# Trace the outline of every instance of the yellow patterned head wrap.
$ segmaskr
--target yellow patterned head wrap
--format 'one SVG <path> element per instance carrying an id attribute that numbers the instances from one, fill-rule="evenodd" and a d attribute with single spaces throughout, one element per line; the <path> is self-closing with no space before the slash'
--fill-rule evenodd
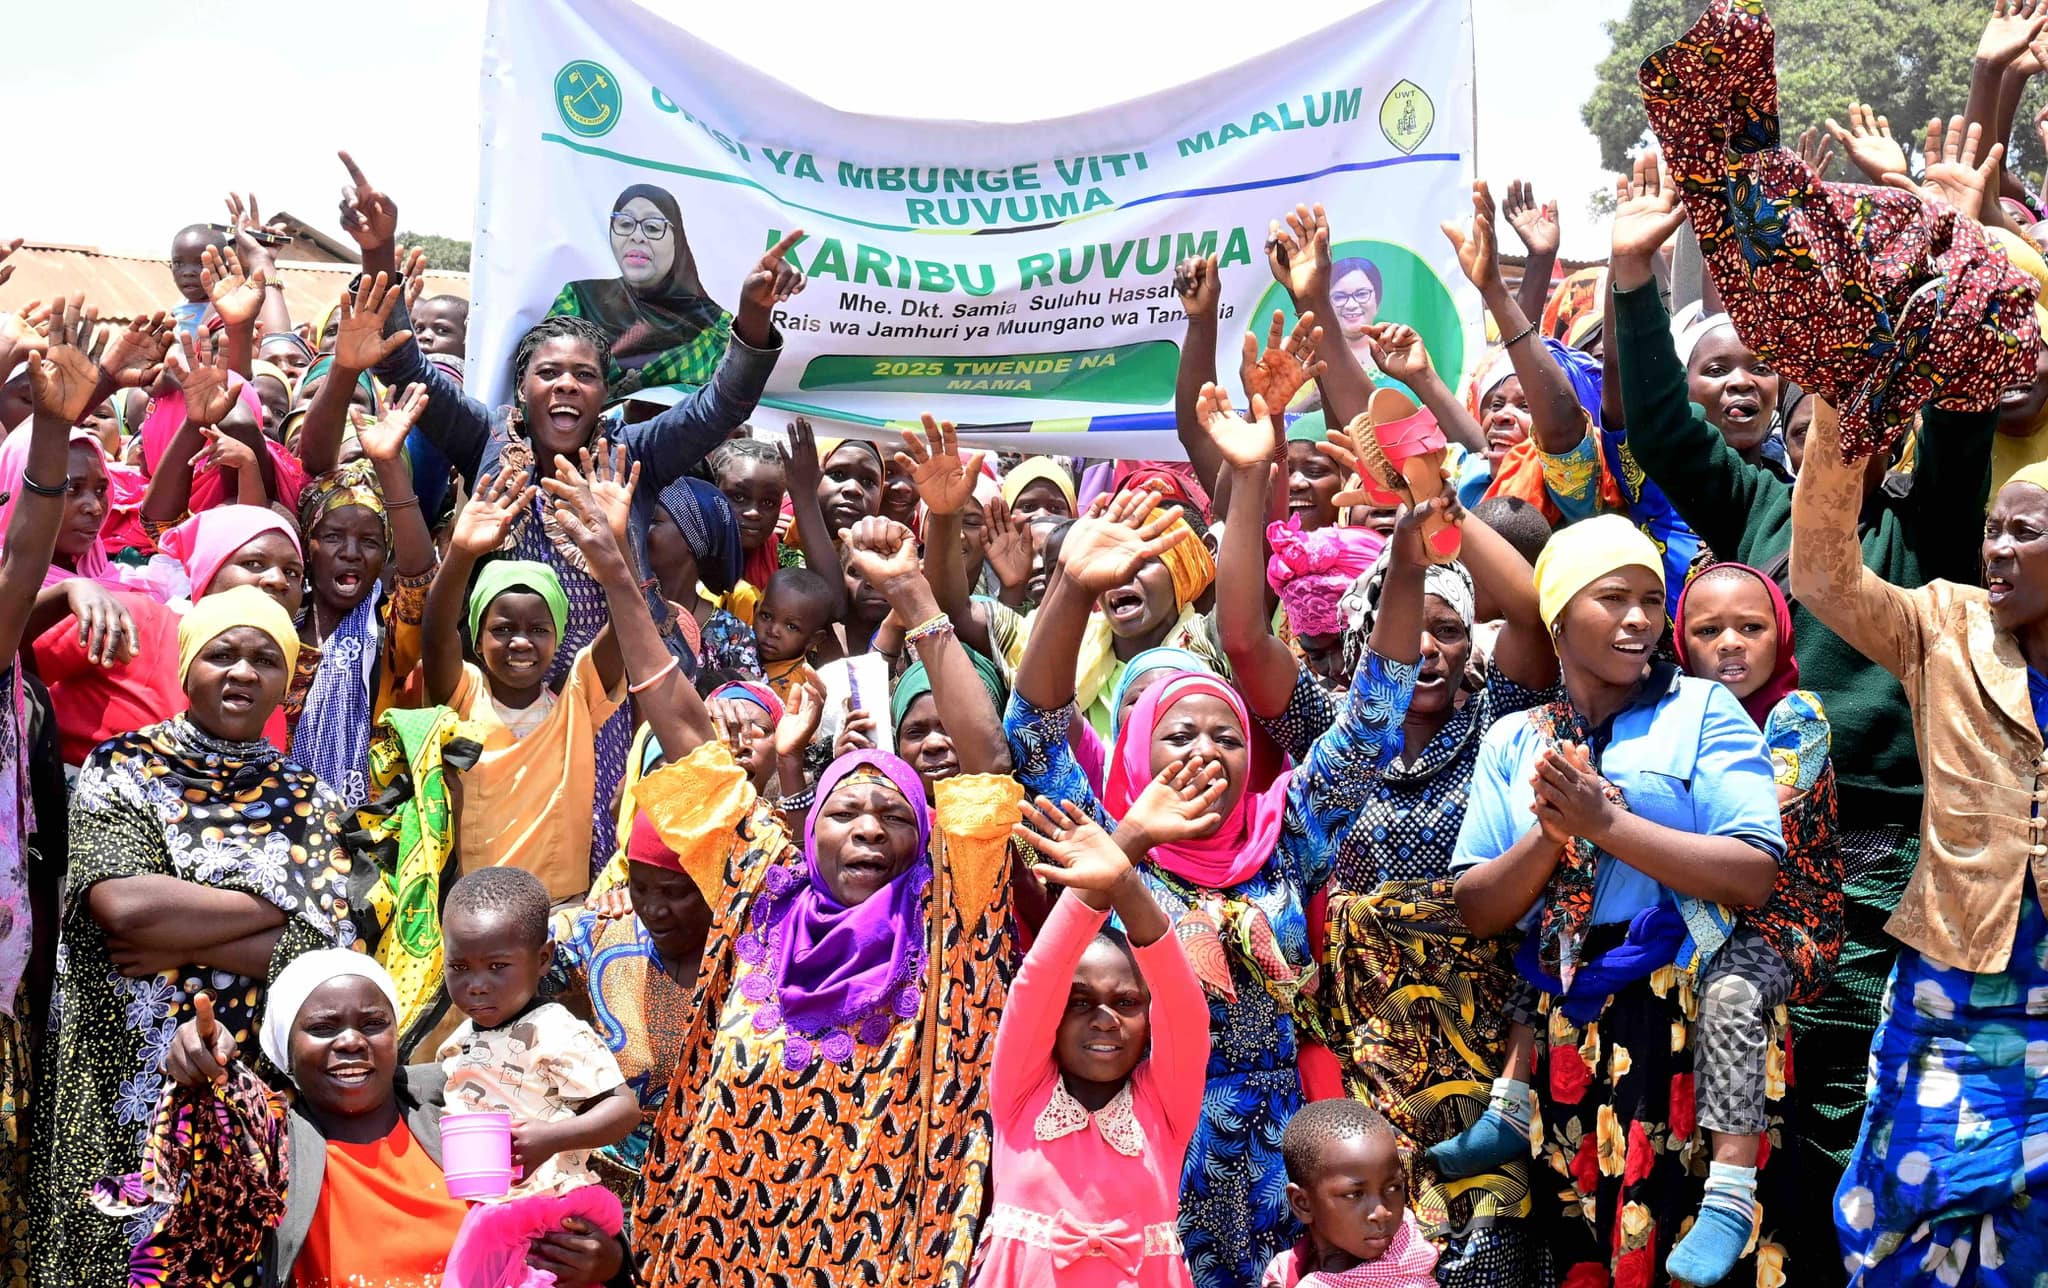
<path id="1" fill-rule="evenodd" d="M 271 637 L 283 652 L 286 672 L 294 671 L 301 643 L 291 617 L 273 597 L 253 585 L 246 584 L 200 597 L 181 620 L 178 631 L 178 676 L 182 685 L 196 656 L 207 643 L 225 632 L 243 626 L 253 626 Z"/>
<path id="2" fill-rule="evenodd" d="M 1185 519 L 1181 517 L 1168 532 L 1185 531 L 1187 535 L 1159 556 L 1172 575 L 1177 607 L 1184 609 L 1196 599 L 1214 582 L 1216 566 L 1213 556 Z"/>
<path id="3" fill-rule="evenodd" d="M 1628 567 L 1648 568 L 1663 583 L 1663 567 L 1656 545 L 1627 519 L 1617 514 L 1607 514 L 1577 523 L 1556 532 L 1538 557 L 1533 574 L 1539 599 L 1539 614 L 1546 627 L 1552 628 L 1571 597 L 1598 579 Z"/>
<path id="4" fill-rule="evenodd" d="M 2030 484 L 2048 491 L 2048 460 L 2031 464 L 2015 472 L 2007 481 L 2006 486 L 2016 483 Z"/>

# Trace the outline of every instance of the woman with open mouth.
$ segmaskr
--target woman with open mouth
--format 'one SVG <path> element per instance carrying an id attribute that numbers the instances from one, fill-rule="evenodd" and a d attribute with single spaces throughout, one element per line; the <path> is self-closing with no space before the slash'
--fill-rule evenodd
<path id="1" fill-rule="evenodd" d="M 165 1071 L 184 1096 L 218 1108 L 242 1141 L 265 1139 L 282 1125 L 285 1175 L 267 1179 L 289 1183 L 234 1196 L 201 1190 L 178 1205 L 207 1211 L 207 1241 L 160 1243 L 151 1248 L 165 1263 L 218 1272 L 226 1246 L 250 1248 L 260 1284 L 437 1284 L 470 1204 L 449 1194 L 442 1161 L 446 1074 L 438 1064 L 399 1065 L 398 987 L 387 971 L 370 956 L 343 950 L 319 950 L 296 957 L 276 975 L 256 1033 L 233 1031 L 208 1009 L 176 1029 L 165 1056 Z M 574 1218 L 531 1239 L 527 1265 L 550 1272 L 561 1288 L 583 1288 L 608 1282 L 624 1265 L 624 1245 Z M 253 1036 L 268 1065 L 290 1080 L 295 1094 L 288 1100 L 269 1092 L 244 1057 Z M 259 1207 L 274 1213 L 257 1226 L 249 1217 Z M 220 1118 L 203 1118 L 200 1132 L 214 1130 Z"/>
<path id="2" fill-rule="evenodd" d="M 1535 566 L 1535 593 L 1559 661 L 1563 692 L 1556 699 L 1497 723 L 1483 739 L 1451 865 L 1457 908 L 1471 934 L 1494 937 L 1525 928 L 1515 972 L 1548 997 L 1520 1019 L 1548 1016 L 1531 1075 L 1512 1098 L 1528 1122 L 1533 1087 L 1535 1128 L 1518 1153 L 1537 1151 L 1534 1218 L 1562 1281 L 1665 1283 L 1665 1260 L 1703 1201 L 1762 1213 L 1756 1259 L 1783 1260 L 1777 1238 L 1790 1209 L 1774 1186 L 1786 1170 L 1723 1168 L 1718 1148 L 1711 1176 L 1701 1177 L 1687 1163 L 1710 1152 L 1703 1126 L 1718 1085 L 1697 1066 L 1700 973 L 1738 931 L 1730 911 L 1760 909 L 1771 895 L 1786 857 L 1775 783 L 1763 734 L 1726 685 L 1687 675 L 1653 651 L 1667 624 L 1662 552 L 1624 518 L 1609 514 L 1571 526 L 1554 536 Z M 1788 1144 L 1782 1076 L 1759 1089 L 1756 1107 L 1774 1143 Z M 1780 1008 L 1761 1048 L 1782 1050 L 1788 1036 Z M 1758 1273 L 1752 1265 L 1725 1280 L 1749 1284 Z"/>
<path id="3" fill-rule="evenodd" d="M 761 799 L 686 685 L 656 734 L 677 755 L 634 786 L 635 800 L 715 911 L 674 1086 L 693 1090 L 667 1100 L 649 1145 L 633 1227 L 636 1281 L 657 1288 L 779 1276 L 802 1266 L 839 1280 L 884 1256 L 904 1283 L 964 1280 L 988 1190 L 988 1080 L 1005 992 L 998 966 L 1010 960 L 1008 844 L 1021 799 L 987 692 L 933 597 L 908 528 L 873 517 L 850 529 L 845 550 L 856 574 L 886 595 L 931 678 L 938 715 L 953 740 L 960 772 L 935 784 L 931 806 L 915 769 L 890 753 L 867 749 L 837 758 L 815 785 L 815 802 Z"/>
<path id="4" fill-rule="evenodd" d="M 344 811 L 339 798 L 308 769 L 287 758 L 261 736 L 264 725 L 283 698 L 299 647 L 298 631 L 282 607 L 260 588 L 244 584 L 200 598 L 178 626 L 179 670 L 190 710 L 161 723 L 111 739 L 97 748 L 80 773 L 73 800 L 70 861 L 55 1002 L 61 1021 L 52 1040 L 51 1112 L 40 1116 L 32 1188 L 34 1275 L 49 1282 L 111 1283 L 125 1280 L 131 1250 L 150 1236 L 150 1223 L 108 1217 L 83 1201 L 98 1180 L 137 1171 L 165 1077 L 159 1063 L 202 990 L 216 994 L 220 1029 L 246 1045 L 255 1035 L 273 965 L 314 948 L 351 946 L 357 938 L 347 887 L 353 867 L 342 842 Z"/>
<path id="5" fill-rule="evenodd" d="M 1200 1127 L 1182 1173 L 1180 1234 L 1194 1283 L 1206 1288 L 1257 1282 L 1265 1264 L 1300 1233 L 1279 1188 L 1233 1189 L 1229 1177 L 1279 1174 L 1279 1129 L 1304 1099 L 1299 1060 L 1312 1035 L 1300 1028 L 1296 999 L 1311 973 L 1306 906 L 1327 879 L 1337 842 L 1354 820 L 1360 799 L 1354 787 L 1391 749 L 1365 715 L 1396 698 L 1392 689 L 1353 688 L 1339 719 L 1290 773 L 1280 768 L 1230 683 L 1213 674 L 1173 670 L 1150 682 L 1116 732 L 1104 792 L 1096 794 L 1069 746 L 1068 732 L 1079 715 L 1076 683 L 1079 643 L 1091 604 L 1194 535 L 1143 489 L 1117 496 L 1101 515 L 1082 519 L 1070 529 L 1018 672 L 1005 727 L 1021 781 L 1032 795 L 1076 804 L 1111 829 L 1154 775 L 1172 760 L 1218 764 L 1225 778 L 1214 827 L 1178 843 L 1154 846 L 1141 870 L 1147 889 L 1179 927 L 1208 998 L 1212 1054 Z"/>
<path id="6" fill-rule="evenodd" d="M 1857 560 L 1853 535 L 1861 502 L 1860 467 L 1842 461 L 1834 410 L 1818 406 L 1794 502 L 1793 587 L 1799 602 L 1904 683 L 1927 773 L 1917 862 L 1885 930 L 1902 943 L 1869 1055 L 1874 1091 L 1834 1201 L 1836 1231 L 1854 1283 L 1932 1283 L 1949 1270 L 1931 1250 L 1971 1238 L 2026 1262 L 2040 1246 L 2040 1219 L 2027 1211 L 2048 1189 L 2048 1170 L 2029 1134 L 2038 1118 L 2038 1075 L 2032 1063 L 1950 1056 L 1998 1048 L 2035 1051 L 2048 1032 L 2035 1000 L 2048 990 L 2048 916 L 2043 915 L 2045 726 L 2048 708 L 2048 465 L 2029 465 L 1998 490 L 1980 535 L 1984 588 L 1942 580 L 1915 588 L 1896 586 Z M 1980 1282 L 1974 1257 L 1960 1282 Z"/>
<path id="7" fill-rule="evenodd" d="M 390 339 L 407 336 L 374 370 L 389 389 L 423 384 L 429 400 L 417 428 L 475 491 L 479 477 L 524 469 L 533 478 L 548 478 L 594 440 L 612 390 L 614 341 L 622 335 L 588 318 L 559 314 L 543 319 L 522 337 L 510 362 L 511 405 L 492 409 L 464 394 L 461 384 L 432 363 L 409 334 L 402 302 L 385 324 Z M 611 437 L 642 470 L 630 523 L 631 554 L 640 568 L 649 567 L 646 539 L 658 493 L 692 469 L 752 414 L 782 346 L 771 312 L 803 287 L 804 276 L 785 255 L 803 234 L 796 229 L 748 266 L 727 340 L 704 372 L 701 387 L 648 420 L 617 426 Z M 537 495 L 510 535 L 514 557 L 549 563 L 560 577 L 571 611 L 548 679 L 558 683 L 609 618 L 603 587 L 585 571 L 580 553 Z M 343 199 L 341 223 L 362 249 L 365 274 L 396 274 L 397 205 L 348 161 L 351 183 Z M 615 849 L 610 802 L 624 776 L 632 732 L 631 715 L 616 715 L 600 729 L 596 742 L 597 785 L 590 828 L 589 871 L 600 871 Z M 668 219 L 670 237 L 681 234 L 675 214 L 627 210 L 615 212 L 637 226 L 618 235 L 658 241 L 650 221 Z M 644 592 L 657 623 L 668 615 L 657 585 Z M 676 633 L 670 650 L 680 656 L 684 641 Z"/>

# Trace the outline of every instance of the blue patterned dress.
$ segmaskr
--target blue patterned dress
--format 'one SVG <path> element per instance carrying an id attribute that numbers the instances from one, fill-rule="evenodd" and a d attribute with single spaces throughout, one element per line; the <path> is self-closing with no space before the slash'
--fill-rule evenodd
<path id="1" fill-rule="evenodd" d="M 1303 1100 L 1291 1002 L 1277 998 L 1251 963 L 1234 950 L 1227 958 L 1236 1001 L 1209 997 L 1212 1042 L 1201 1124 L 1190 1144 L 1182 1178 L 1180 1225 L 1187 1261 L 1197 1288 L 1236 1288 L 1258 1282 L 1265 1264 L 1301 1233 L 1285 1199 L 1286 1175 L 1279 1148 L 1282 1129 Z M 1364 785 L 1398 747 L 1387 731 L 1398 731 L 1415 668 L 1390 662 L 1359 671 L 1338 719 L 1311 747 L 1291 778 L 1279 846 L 1255 877 L 1228 890 L 1204 893 L 1149 865 L 1142 872 L 1148 888 L 1169 916 L 1179 920 L 1197 900 L 1211 893 L 1256 905 L 1271 926 L 1285 961 L 1299 972 L 1309 964 L 1306 904 L 1330 876 L 1333 853 L 1366 801 Z M 1042 710 L 1014 693 L 1004 723 L 1019 777 L 1028 792 L 1082 804 L 1101 822 L 1113 826 L 1066 743 L 1074 709 Z"/>

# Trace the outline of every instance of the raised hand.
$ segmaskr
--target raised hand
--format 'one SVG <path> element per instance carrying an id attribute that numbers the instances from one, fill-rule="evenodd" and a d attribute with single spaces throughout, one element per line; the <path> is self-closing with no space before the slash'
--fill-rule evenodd
<path id="1" fill-rule="evenodd" d="M 625 446 L 599 439 L 577 451 L 581 469 L 564 457 L 558 458 L 555 479 L 545 480 L 543 486 L 558 502 L 573 495 L 587 495 L 590 499 L 589 512 L 608 529 L 623 551 L 626 542 L 631 510 L 631 501 L 640 477 L 640 463 L 629 459 Z"/>
<path id="2" fill-rule="evenodd" d="M 1427 542 L 1432 520 L 1440 516 L 1447 522 L 1461 524 L 1466 514 L 1456 501 L 1455 494 L 1447 489 L 1446 493 L 1421 504 L 1410 506 L 1396 521 L 1395 530 L 1389 540 L 1390 562 L 1397 561 L 1416 567 L 1427 567 L 1432 561 L 1433 555 Z"/>
<path id="3" fill-rule="evenodd" d="M 1807 127 L 1797 138 L 1796 152 L 1818 178 L 1824 179 L 1827 171 L 1834 159 L 1834 143 L 1831 135 L 1825 136 L 1816 127 Z"/>
<path id="4" fill-rule="evenodd" d="M 104 371 L 88 351 L 97 310 L 85 309 L 82 296 L 58 297 L 45 349 L 37 356 L 32 356 L 30 366 L 32 396 L 38 411 L 74 426 L 102 399 L 101 389 L 108 381 Z"/>
<path id="5" fill-rule="evenodd" d="M 0 241 L 0 286 L 4 286 L 14 273 L 16 266 L 7 265 L 3 262 L 20 249 L 25 243 L 25 238 L 17 237 L 9 241 Z"/>
<path id="6" fill-rule="evenodd" d="M 1561 244 L 1561 226 L 1556 200 L 1538 204 L 1532 184 L 1526 180 L 1516 179 L 1511 181 L 1501 208 L 1530 257 L 1555 256 Z"/>
<path id="7" fill-rule="evenodd" d="M 346 151 L 337 153 L 350 177 L 351 183 L 343 187 L 339 211 L 341 226 L 365 253 L 392 245 L 396 235 L 397 209 L 394 201 L 372 185 Z"/>
<path id="8" fill-rule="evenodd" d="M 848 709 L 834 740 L 832 751 L 835 759 L 850 752 L 873 749 L 875 744 L 876 721 L 868 711 L 857 709 Z"/>
<path id="9" fill-rule="evenodd" d="M 800 242 L 804 235 L 802 229 L 792 229 L 762 256 L 744 280 L 741 293 L 742 308 L 750 304 L 760 309 L 767 309 L 803 290 L 806 283 L 805 274 L 786 258 L 787 252 Z"/>
<path id="10" fill-rule="evenodd" d="M 822 478 L 822 468 L 817 449 L 813 428 L 806 418 L 799 416 L 787 426 L 787 444 L 777 446 L 784 465 L 786 489 L 791 497 L 815 497 Z"/>
<path id="11" fill-rule="evenodd" d="M 1421 336 L 1414 328 L 1396 323 L 1375 323 L 1366 328 L 1368 347 L 1374 361 L 1381 371 L 1413 389 L 1434 374 L 1434 369 Z"/>
<path id="12" fill-rule="evenodd" d="M 1469 281 L 1483 291 L 1501 286 L 1502 281 L 1497 246 L 1495 201 L 1485 180 L 1474 182 L 1472 193 L 1474 214 L 1469 233 L 1460 229 L 1456 221 L 1445 221 L 1439 226 L 1454 248 L 1462 270 Z"/>
<path id="13" fill-rule="evenodd" d="M 934 515 L 956 514 L 972 502 L 984 454 L 976 452 L 961 456 L 954 422 L 937 420 L 928 413 L 922 416 L 922 436 L 916 429 L 901 432 L 905 450 L 893 454 L 894 462 L 911 474 L 921 499 Z"/>
<path id="14" fill-rule="evenodd" d="M 1131 860 L 1109 835 L 1084 810 L 1070 802 L 1056 802 L 1043 796 L 1021 802 L 1023 821 L 1013 826 L 1012 835 L 1042 856 L 1034 871 L 1051 884 L 1099 893 L 1110 893 L 1132 870 Z"/>
<path id="15" fill-rule="evenodd" d="M 163 1066 L 165 1075 L 181 1087 L 197 1087 L 209 1082 L 226 1082 L 228 1065 L 237 1057 L 238 1049 L 232 1034 L 215 1020 L 212 994 L 201 992 L 194 1000 L 195 1018 L 179 1026 L 165 1055 Z"/>
<path id="16" fill-rule="evenodd" d="M 1213 383 L 1206 383 L 1200 393 L 1196 405 L 1196 416 L 1227 464 L 1235 468 L 1250 468 L 1271 462 L 1278 450 L 1278 442 L 1264 397 L 1258 393 L 1252 395 L 1249 419 L 1239 416 L 1225 391 Z"/>
<path id="17" fill-rule="evenodd" d="M 349 407 L 349 416 L 365 455 L 373 461 L 396 461 L 402 457 L 409 434 L 428 404 L 428 395 L 424 384 L 414 383 L 408 385 L 401 396 L 394 400 L 381 417 L 375 417 L 353 406 Z"/>
<path id="18" fill-rule="evenodd" d="M 1971 219 L 1982 219 L 1987 192 L 1991 191 L 2004 154 L 2004 143 L 1994 143 L 1978 160 L 1983 131 L 1982 126 L 1959 115 L 1950 118 L 1945 129 L 1939 117 L 1928 122 L 1924 147 L 1927 163 L 1918 183 L 1905 174 L 1885 175 L 1884 184 L 1914 193 L 1926 199 L 1943 201 Z"/>
<path id="19" fill-rule="evenodd" d="M 1137 833 L 1147 845 L 1195 840 L 1212 834 L 1222 821 L 1216 807 L 1227 787 L 1227 778 L 1220 763 L 1189 758 L 1166 766 L 1143 790 L 1124 815 L 1123 827 Z"/>
<path id="20" fill-rule="evenodd" d="M 235 231 L 235 245 L 244 263 L 251 269 L 272 267 L 274 260 L 270 248 L 257 238 L 256 231 L 265 229 L 260 213 L 256 196 L 253 192 L 241 196 L 229 191 L 225 199 L 231 226 Z"/>
<path id="21" fill-rule="evenodd" d="M 188 333 L 179 336 L 187 370 L 179 379 L 186 406 L 186 420 L 195 427 L 203 428 L 218 425 L 234 407 L 237 400 L 218 333 L 198 338 Z"/>
<path id="22" fill-rule="evenodd" d="M 2029 54 L 2030 48 L 2043 34 L 2044 27 L 2048 27 L 2048 0 L 1995 0 L 1993 12 L 1984 29 L 1976 53 L 1977 60 L 2004 68 L 2011 67 Z"/>
<path id="23" fill-rule="evenodd" d="M 1187 258 L 1177 266 L 1172 285 L 1188 317 L 1216 317 L 1220 297 L 1220 279 L 1217 254 Z"/>
<path id="24" fill-rule="evenodd" d="M 815 735 L 821 719 L 825 701 L 825 690 L 821 681 L 812 673 L 791 688 L 782 719 L 778 721 L 774 733 L 774 746 L 778 758 L 800 756 Z"/>
<path id="25" fill-rule="evenodd" d="M 1012 512 L 999 494 L 990 499 L 984 507 L 986 537 L 984 548 L 984 557 L 1002 586 L 1009 587 L 1021 586 L 1029 580 L 1035 551 L 1031 536 L 1029 520 Z"/>
<path id="26" fill-rule="evenodd" d="M 889 585 L 901 579 L 924 576 L 914 536 L 907 527 L 892 520 L 870 516 L 839 532 L 848 569 L 887 597 Z"/>
<path id="27" fill-rule="evenodd" d="M 1244 339 L 1240 373 L 1242 385 L 1249 399 L 1263 396 L 1265 404 L 1271 409 L 1284 409 L 1302 386 L 1321 376 L 1327 365 L 1314 356 L 1324 334 L 1312 311 L 1302 313 L 1291 333 L 1283 339 L 1284 314 L 1276 310 L 1272 319 L 1265 348 L 1262 354 L 1256 336 L 1248 331 Z"/>
<path id="28" fill-rule="evenodd" d="M 373 277 L 360 277 L 352 295 L 344 289 L 336 316 L 335 367 L 357 372 L 372 370 L 382 361 L 398 352 L 412 337 L 411 330 L 402 330 L 387 337 L 382 332 L 403 291 L 393 289 L 387 274 L 379 272 Z"/>
<path id="29" fill-rule="evenodd" d="M 246 273 L 234 247 L 218 248 L 209 245 L 202 250 L 201 280 L 223 322 L 230 327 L 253 325 L 262 307 L 266 285 L 266 269 L 259 266 Z"/>
<path id="30" fill-rule="evenodd" d="M 1675 234 L 1686 218 L 1676 185 L 1664 174 L 1661 154 L 1651 151 L 1636 159 L 1631 178 L 1617 181 L 1617 206 L 1611 228 L 1613 259 L 1626 259 L 1647 268 L 1660 248 Z M 1617 288 L 1640 285 L 1640 281 L 1616 281 Z"/>
<path id="31" fill-rule="evenodd" d="M 1181 513 L 1177 507 L 1159 510 L 1160 495 L 1145 488 L 1117 494 L 1098 514 L 1092 511 L 1069 528 L 1060 551 L 1060 572 L 1092 597 L 1127 584 L 1146 560 L 1156 558 L 1181 540 L 1193 538 L 1191 530 L 1177 522 Z"/>
<path id="32" fill-rule="evenodd" d="M 154 384 L 163 372 L 165 359 L 174 343 L 176 334 L 175 319 L 163 312 L 136 316 L 127 327 L 115 332 L 101 360 L 103 372 L 116 388 L 145 387 Z"/>
<path id="33" fill-rule="evenodd" d="M 1287 289 L 1299 308 L 1304 301 L 1318 300 L 1328 293 L 1331 281 L 1330 229 L 1324 207 L 1317 203 L 1313 207 L 1300 205 L 1281 220 L 1271 221 L 1266 249 L 1269 265 L 1275 278 Z"/>
<path id="34" fill-rule="evenodd" d="M 529 510 L 537 493 L 524 471 L 514 470 L 497 476 L 486 474 L 479 478 L 476 491 L 457 513 L 450 537 L 450 546 L 477 559 L 499 548 L 515 523 Z"/>
<path id="35" fill-rule="evenodd" d="M 205 439 L 204 446 L 189 459 L 188 467 L 195 474 L 216 466 L 226 471 L 239 473 L 243 469 L 258 468 L 258 461 L 252 448 L 236 436 L 222 433 L 216 425 L 207 425 L 201 431 Z"/>
<path id="36" fill-rule="evenodd" d="M 1406 481 L 1397 475 L 1391 480 L 1368 474 L 1360 461 L 1358 443 L 1361 437 L 1373 433 L 1369 414 L 1361 413 L 1342 429 L 1326 429 L 1324 442 L 1316 444 L 1316 449 L 1338 466 L 1348 480 L 1356 480 L 1358 485 L 1339 492 L 1331 501 L 1339 509 L 1355 506 L 1381 506 L 1402 501 L 1406 495 Z"/>
<path id="37" fill-rule="evenodd" d="M 408 316 L 412 315 L 426 288 L 425 274 L 428 266 L 425 251 L 415 248 L 400 248 L 396 258 L 404 284 L 403 297 Z"/>
<path id="38" fill-rule="evenodd" d="M 1826 130 L 1855 166 L 1873 183 L 1883 183 L 1885 175 L 1908 173 L 1908 161 L 1903 148 L 1893 136 L 1887 117 L 1877 114 L 1869 104 L 1852 104 L 1848 113 L 1851 122 L 1846 129 L 1832 118 L 1825 121 Z"/>

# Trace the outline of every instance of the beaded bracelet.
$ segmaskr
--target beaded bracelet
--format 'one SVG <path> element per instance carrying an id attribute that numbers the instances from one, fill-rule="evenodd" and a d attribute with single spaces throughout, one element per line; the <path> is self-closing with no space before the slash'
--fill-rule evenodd
<path id="1" fill-rule="evenodd" d="M 815 803 L 815 787 L 809 787 L 793 795 L 778 797 L 776 804 L 778 811 L 787 813 L 808 812 Z"/>
<path id="2" fill-rule="evenodd" d="M 906 646 L 914 645 L 929 637 L 953 632 L 955 628 L 951 618 L 942 612 L 905 632 L 904 641 Z"/>
<path id="3" fill-rule="evenodd" d="M 1535 333 L 1537 329 L 1537 323 L 1531 321 L 1524 329 L 1511 338 L 1503 342 L 1502 346 L 1503 350 L 1510 348 L 1524 339 Z"/>

